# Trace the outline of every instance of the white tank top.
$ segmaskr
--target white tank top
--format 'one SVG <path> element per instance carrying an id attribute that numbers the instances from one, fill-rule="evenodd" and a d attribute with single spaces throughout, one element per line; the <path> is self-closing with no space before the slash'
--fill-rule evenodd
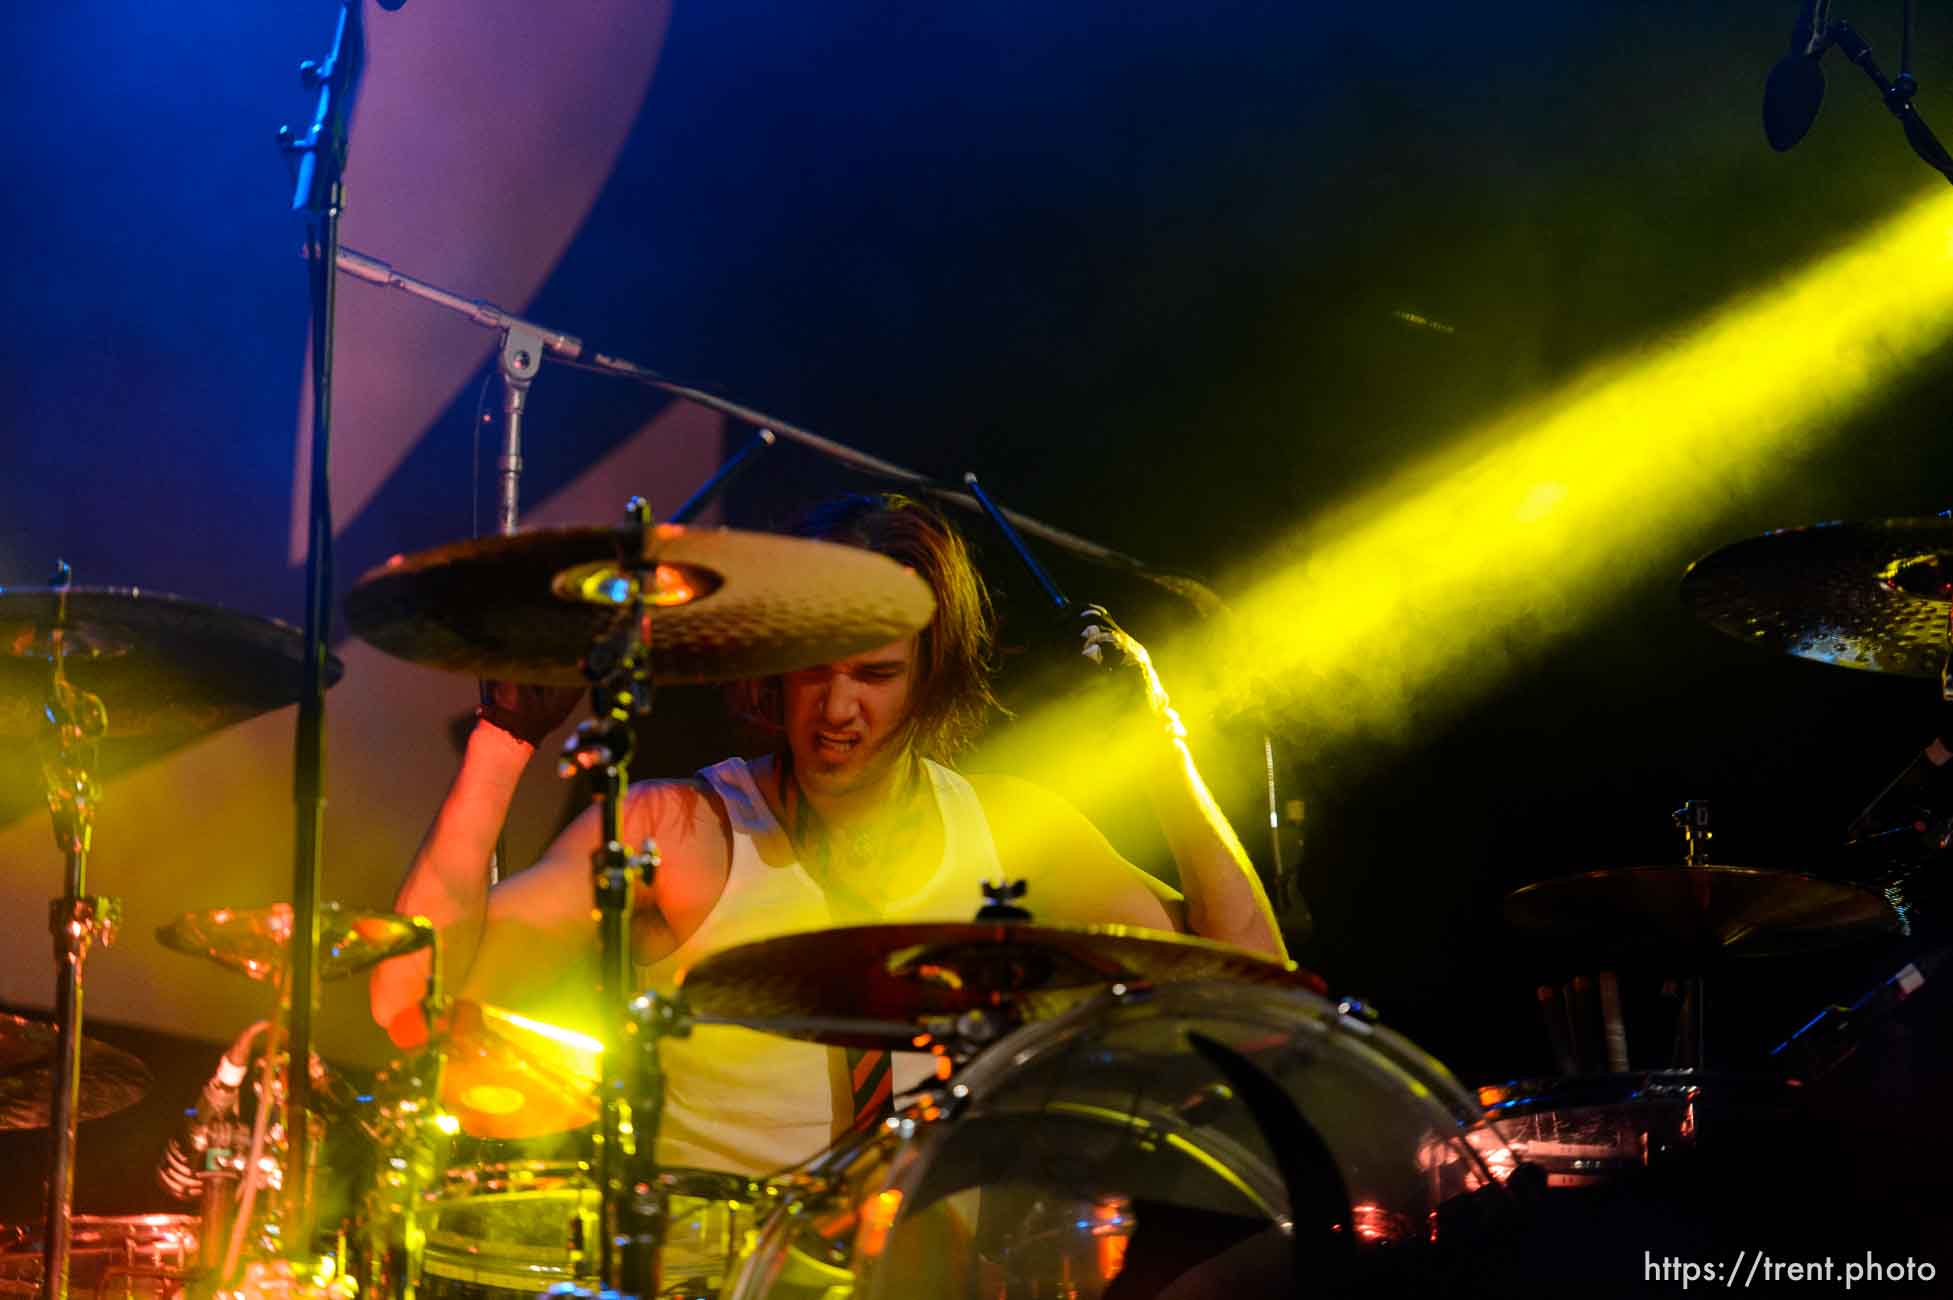
<path id="1" fill-rule="evenodd" d="M 831 1048 L 730 1027 L 701 1026 L 688 1037 L 663 1041 L 668 1096 L 657 1149 L 660 1163 L 764 1176 L 806 1160 L 827 1147 L 852 1098 L 837 1099 Z M 730 821 L 731 863 L 723 894 L 697 930 L 670 956 L 635 969 L 638 988 L 670 992 L 679 972 L 713 952 L 766 937 L 840 925 L 820 887 L 798 863 L 791 841 L 770 810 L 744 760 L 731 758 L 698 774 L 722 799 Z M 969 922 L 982 902 L 981 883 L 1001 877 L 994 842 L 980 803 L 968 780 L 944 766 L 924 761 L 944 831 L 944 857 L 922 888 L 886 906 L 881 920 Z M 915 1087 L 932 1069 L 927 1055 L 907 1053 L 894 1056 L 895 1092 Z"/>

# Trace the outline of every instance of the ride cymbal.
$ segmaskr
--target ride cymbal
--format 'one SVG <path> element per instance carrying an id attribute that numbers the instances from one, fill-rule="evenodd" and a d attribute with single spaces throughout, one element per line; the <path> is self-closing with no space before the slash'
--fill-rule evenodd
<path id="1" fill-rule="evenodd" d="M 887 557 L 851 546 L 752 532 L 659 525 L 643 531 L 642 560 L 657 566 L 651 594 L 651 676 L 662 683 L 700 683 L 769 675 L 847 657 L 885 644 L 927 625 L 935 606 L 923 579 Z M 460 542 L 390 560 L 363 576 L 345 601 L 347 621 L 357 635 L 388 654 L 427 666 L 474 676 L 553 685 L 583 685 L 581 661 L 608 630 L 631 593 L 620 556 L 630 553 L 640 533 L 633 528 L 579 527 L 543 529 Z"/>
<path id="2" fill-rule="evenodd" d="M 1211 940 L 1115 925 L 1076 927 L 1010 922 L 864 925 L 778 936 L 722 950 L 680 973 L 680 990 L 688 1008 L 712 1019 L 741 1023 L 813 1041 L 850 1046 L 906 1046 L 927 1021 L 969 1012 L 1024 1005 L 1038 996 L 1115 984 L 1214 978 L 1260 983 L 1290 983 L 1322 991 L 1317 978 L 1291 964 Z"/>
<path id="3" fill-rule="evenodd" d="M 1681 581 L 1683 603 L 1712 627 L 1760 648 L 1838 666 L 1911 677 L 1937 677 L 1948 648 L 1949 613 L 1953 613 L 1953 518 L 1897 518 L 1860 523 L 1832 522 L 1780 530 L 1730 544 L 1693 563 Z"/>
<path id="4" fill-rule="evenodd" d="M 293 926 L 293 907 L 282 902 L 253 909 L 220 908 L 186 914 L 157 930 L 158 941 L 177 952 L 206 958 L 256 980 L 275 981 L 284 969 Z M 317 967 L 322 981 L 344 977 L 384 960 L 426 947 L 434 938 L 433 926 L 422 919 L 381 912 L 352 911 L 328 901 L 319 907 L 320 938 Z"/>
<path id="5" fill-rule="evenodd" d="M 1897 929 L 1897 915 L 1880 895 L 1868 889 L 1791 872 L 1722 865 L 1668 865 L 1604 869 L 1530 884 L 1508 893 L 1503 910 L 1509 922 L 1519 929 L 1554 936 L 1607 952 L 1691 957 L 1775 955 L 1824 948 Z"/>
<path id="6" fill-rule="evenodd" d="M 59 1031 L 53 1024 L 0 1013 L 0 1130 L 43 1128 L 50 1124 L 54 1080 L 60 1052 Z M 84 1121 L 119 1111 L 143 1098 L 153 1080 L 149 1070 L 136 1055 L 85 1036 L 82 1043 L 78 1117 Z"/>
<path id="7" fill-rule="evenodd" d="M 136 588 L 69 588 L 61 636 L 64 675 L 77 687 L 102 698 L 108 717 L 107 739 L 188 738 L 203 735 L 298 701 L 303 689 L 304 637 L 299 630 L 277 621 Z M 0 588 L 0 737 L 35 737 L 45 726 L 42 713 L 54 656 L 54 631 L 62 593 L 49 588 Z M 328 686 L 340 679 L 342 664 L 327 655 L 325 678 Z"/>

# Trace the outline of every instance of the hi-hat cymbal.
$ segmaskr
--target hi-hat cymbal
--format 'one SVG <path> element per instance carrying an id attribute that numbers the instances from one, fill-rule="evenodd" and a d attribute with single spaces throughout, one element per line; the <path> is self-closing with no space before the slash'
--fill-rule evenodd
<path id="1" fill-rule="evenodd" d="M 1810 951 L 1897 929 L 1896 915 L 1883 898 L 1871 890 L 1798 873 L 1723 865 L 1610 868 L 1528 884 L 1507 895 L 1506 918 L 1519 929 L 1546 934 L 1612 953 L 1636 953 L 1694 959 L 1718 956 L 1758 956 Z"/>
<path id="2" fill-rule="evenodd" d="M 1682 597 L 1690 609 L 1713 627 L 1759 648 L 1839 666 L 1912 677 L 1937 677 L 1947 650 L 1949 613 L 1953 608 L 1953 518 L 1897 518 L 1859 523 L 1833 522 L 1780 530 L 1728 545 L 1693 563 L 1681 582 Z"/>
<path id="3" fill-rule="evenodd" d="M 57 1027 L 49 1023 L 0 1013 L 0 1130 L 43 1128 L 50 1124 L 52 1094 L 60 1047 Z M 116 1112 L 140 1100 L 152 1082 L 150 1071 L 135 1055 L 86 1036 L 82 1041 L 79 1119 L 88 1120 Z"/>
<path id="4" fill-rule="evenodd" d="M 177 952 L 204 957 L 256 980 L 275 981 L 284 969 L 293 926 L 293 907 L 283 902 L 252 909 L 220 908 L 186 914 L 157 930 L 158 941 Z M 328 901 L 320 905 L 319 978 L 329 980 L 349 975 L 384 960 L 426 947 L 433 940 L 433 927 L 419 918 L 379 912 L 352 911 Z"/>
<path id="5" fill-rule="evenodd" d="M 304 634 L 281 622 L 136 588 L 69 588 L 62 636 L 64 673 L 75 686 L 101 697 L 107 710 L 109 739 L 198 737 L 297 701 L 303 690 Z M 55 649 L 52 634 L 61 593 L 45 588 L 0 588 L 0 737 L 33 737 L 43 728 L 42 711 Z M 328 685 L 338 681 L 343 665 L 328 655 L 325 674 Z"/>
<path id="6" fill-rule="evenodd" d="M 661 683 L 696 683 L 762 676 L 831 661 L 876 648 L 925 626 L 935 606 L 927 585 L 911 571 L 881 555 L 850 546 L 760 533 L 659 525 L 644 532 L 643 559 L 656 565 L 656 590 L 652 595 L 652 676 Z M 580 663 L 592 644 L 610 628 L 628 591 L 619 562 L 639 534 L 630 528 L 582 527 L 545 529 L 460 542 L 392 559 L 363 576 L 345 601 L 348 624 L 360 637 L 389 654 L 431 667 L 476 676 L 543 684 L 582 685 Z"/>
<path id="7" fill-rule="evenodd" d="M 927 1021 L 979 1010 L 1026 1006 L 1027 1000 L 1050 994 L 1114 984 L 1213 978 L 1263 983 L 1292 983 L 1321 991 L 1320 981 L 1295 965 L 1201 938 L 1114 925 L 1078 927 L 1008 922 L 867 925 L 785 935 L 724 949 L 682 972 L 679 985 L 686 1004 L 704 1017 L 745 1024 L 815 1041 L 858 1046 L 905 1047 Z"/>

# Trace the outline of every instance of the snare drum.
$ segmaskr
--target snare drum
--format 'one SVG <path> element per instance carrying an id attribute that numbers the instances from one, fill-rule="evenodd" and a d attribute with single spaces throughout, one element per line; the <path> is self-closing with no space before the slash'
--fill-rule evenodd
<path id="1" fill-rule="evenodd" d="M 119 1217 L 75 1215 L 71 1221 L 70 1294 L 80 1300 L 96 1297 L 100 1300 L 168 1300 L 181 1294 L 198 1261 L 199 1219 L 170 1213 Z M 20 1234 L 0 1254 L 0 1294 L 38 1295 L 42 1289 L 44 1232 L 39 1226 Z"/>
<path id="2" fill-rule="evenodd" d="M 508 1295 L 534 1295 L 562 1282 L 596 1286 L 600 1200 L 595 1176 L 587 1161 L 507 1160 L 449 1168 L 437 1191 L 419 1207 L 416 1217 L 423 1239 L 419 1296 L 440 1300 L 479 1300 Z M 661 1176 L 669 1198 L 669 1220 L 662 1266 L 663 1295 L 716 1296 L 761 1214 L 773 1203 L 766 1187 L 740 1177 L 703 1171 L 667 1170 Z"/>
<path id="3" fill-rule="evenodd" d="M 1303 990 L 1192 982 L 1110 993 L 1001 1039 L 934 1097 L 920 1101 L 879 1129 L 820 1158 L 764 1228 L 729 1292 L 731 1300 L 811 1300 L 844 1293 L 858 1300 L 921 1296 L 1102 1296 L 1122 1276 L 1120 1291 L 1151 1295 L 1181 1278 L 1204 1295 L 1228 1286 L 1242 1295 L 1291 1294 L 1303 1268 L 1317 1281 L 1337 1271 L 1356 1284 L 1383 1271 L 1414 1286 L 1417 1259 L 1444 1266 L 1445 1247 L 1504 1206 L 1507 1195 L 1494 1170 L 1511 1159 L 1470 1096 L 1440 1064 L 1391 1031 L 1341 1013 L 1337 1004 Z M 1198 1033 L 1252 1063 L 1270 1095 L 1251 1109 L 1190 1036 Z"/>

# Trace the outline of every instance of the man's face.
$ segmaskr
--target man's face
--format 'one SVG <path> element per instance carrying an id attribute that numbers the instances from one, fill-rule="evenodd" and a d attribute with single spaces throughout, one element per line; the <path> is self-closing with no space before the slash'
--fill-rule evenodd
<path id="1" fill-rule="evenodd" d="M 903 756 L 916 672 L 917 636 L 913 634 L 877 649 L 836 662 L 785 674 L 783 681 L 784 720 L 797 778 L 805 791 L 815 795 L 840 795 L 871 787 L 886 777 Z"/>

